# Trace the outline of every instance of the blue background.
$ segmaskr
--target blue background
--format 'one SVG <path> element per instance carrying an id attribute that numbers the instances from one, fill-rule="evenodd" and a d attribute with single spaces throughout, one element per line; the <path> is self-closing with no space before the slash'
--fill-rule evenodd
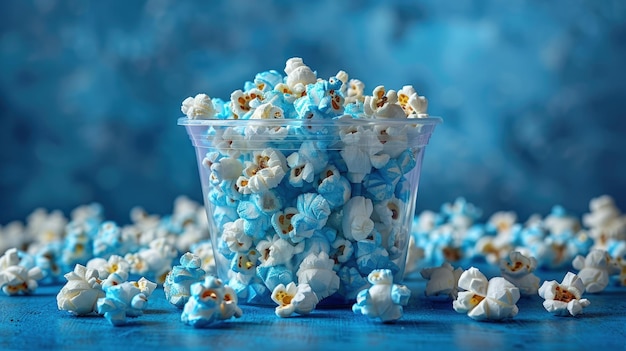
<path id="1" fill-rule="evenodd" d="M 626 2 L 620 1 L 386 1 L 167 1 L 37 1 L 0 2 L 0 224 L 24 219 L 36 206 L 68 212 L 75 206 L 95 201 L 104 205 L 106 218 L 128 223 L 130 209 L 138 204 L 152 213 L 170 214 L 174 198 L 183 194 L 201 202 L 201 193 L 193 149 L 184 129 L 176 125 L 182 99 L 200 92 L 226 99 L 259 71 L 274 69 L 282 72 L 286 59 L 296 55 L 326 79 L 342 69 L 365 83 L 368 94 L 379 83 L 396 90 L 409 83 L 429 99 L 429 113 L 443 118 L 426 150 L 417 210 L 435 209 L 461 195 L 482 209 L 486 216 L 497 210 L 516 210 L 522 220 L 532 213 L 547 214 L 556 203 L 579 215 L 588 211 L 589 199 L 604 194 L 612 195 L 620 208 L 626 209 L 625 117 L 626 103 Z"/>

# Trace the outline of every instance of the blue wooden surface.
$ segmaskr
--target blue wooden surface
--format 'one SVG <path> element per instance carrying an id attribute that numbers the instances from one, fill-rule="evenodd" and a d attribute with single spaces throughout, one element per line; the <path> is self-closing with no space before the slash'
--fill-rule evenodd
<path id="1" fill-rule="evenodd" d="M 249 350 L 411 350 L 426 349 L 449 350 L 487 350 L 514 349 L 519 350 L 556 349 L 565 350 L 588 349 L 624 350 L 626 337 L 626 288 L 611 286 L 599 294 L 585 294 L 592 304 L 578 317 L 554 317 L 544 310 L 540 296 L 522 297 L 518 303 L 520 311 L 515 318 L 505 322 L 478 322 L 454 311 L 450 301 L 435 301 L 426 299 L 422 293 L 426 282 L 414 276 L 403 282 L 412 289 L 412 296 L 403 318 L 393 324 L 384 324 L 353 313 L 349 307 L 334 309 L 317 309 L 310 315 L 281 319 L 275 316 L 271 307 L 242 306 L 244 317 L 227 321 L 208 329 L 195 329 L 179 322 L 180 311 L 166 301 L 161 286 L 154 292 L 145 315 L 132 319 L 123 327 L 113 327 L 100 316 L 76 317 L 56 308 L 56 295 L 61 286 L 41 286 L 30 296 L 0 296 L 0 350 L 46 349 L 133 350 L 143 349 L 166 350 L 180 349 Z M 565 272 L 539 272 L 540 278 L 560 281 Z"/>

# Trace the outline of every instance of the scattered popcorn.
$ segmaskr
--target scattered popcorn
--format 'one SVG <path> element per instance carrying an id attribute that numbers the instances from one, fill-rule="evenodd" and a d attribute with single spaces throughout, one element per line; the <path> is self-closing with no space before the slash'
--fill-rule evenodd
<path id="1" fill-rule="evenodd" d="M 500 269 L 502 276 L 508 281 L 514 284 L 519 290 L 522 295 L 532 295 L 536 294 L 539 287 L 540 279 L 533 272 L 537 265 L 537 263 L 534 257 L 528 257 L 517 251 L 510 251 L 508 259 L 500 260 Z"/>
<path id="2" fill-rule="evenodd" d="M 98 299 L 106 297 L 101 285 L 101 281 L 97 270 L 89 269 L 83 265 L 77 264 L 73 271 L 69 272 L 64 275 L 67 282 L 61 289 L 57 295 L 57 305 L 59 310 L 67 311 L 75 315 L 80 316 L 91 314 L 96 312 Z"/>
<path id="3" fill-rule="evenodd" d="M 577 275 L 583 283 L 585 287 L 585 292 L 592 293 L 597 293 L 603 291 L 609 283 L 610 276 L 620 273 L 620 268 L 617 264 L 605 250 L 595 249 L 584 257 L 580 255 L 576 256 L 572 262 L 572 266 L 579 271 Z"/>
<path id="4" fill-rule="evenodd" d="M 568 272 L 560 284 L 555 281 L 545 281 L 539 289 L 538 293 L 544 300 L 543 305 L 546 310 L 551 313 L 558 316 L 566 316 L 570 315 L 575 316 L 583 312 L 583 308 L 589 305 L 590 301 L 581 297 L 585 289 L 582 279 L 572 272 Z"/>
<path id="5" fill-rule="evenodd" d="M 208 326 L 222 320 L 226 320 L 233 317 L 237 318 L 241 317 L 243 313 L 238 306 L 238 297 L 234 290 L 229 286 L 223 284 L 221 280 L 213 276 L 206 276 L 204 281 L 195 283 L 191 285 L 191 296 L 184 306 L 181 318 L 182 322 L 197 328 Z"/>
<path id="6" fill-rule="evenodd" d="M 271 296 L 272 300 L 278 304 L 275 310 L 276 315 L 283 318 L 291 316 L 294 313 L 305 315 L 311 313 L 315 308 L 319 300 L 316 295 L 308 284 L 301 284 L 297 286 L 292 282 L 286 286 L 282 284 L 277 285 L 274 289 Z"/>
<path id="7" fill-rule="evenodd" d="M 513 317 L 517 315 L 519 310 L 516 304 L 520 297 L 519 289 L 502 277 L 495 277 L 489 280 L 476 267 L 472 267 L 462 273 L 459 279 L 458 287 L 465 290 L 458 293 L 457 299 L 453 301 L 453 306 L 454 310 L 460 313 L 466 313 L 470 318 L 481 321 L 486 320 L 500 320 Z"/>
<path id="8" fill-rule="evenodd" d="M 9 296 L 18 295 L 25 295 L 32 294 L 38 286 L 38 280 L 42 279 L 43 275 L 41 269 L 37 267 L 28 268 L 20 265 L 20 260 L 17 248 L 11 248 L 5 252 L 3 256 L 0 256 L 0 287 L 5 294 Z"/>
<path id="9" fill-rule="evenodd" d="M 392 322 L 401 318 L 403 314 L 403 306 L 407 305 L 412 291 L 405 286 L 393 283 L 393 275 L 391 271 L 386 269 L 372 271 L 368 276 L 368 280 L 371 285 L 368 289 L 361 290 L 358 294 L 356 302 L 352 307 L 353 312 L 362 314 L 370 318 L 378 318 L 383 322 Z"/>
<path id="10" fill-rule="evenodd" d="M 189 252 L 188 252 L 180 257 L 180 265 L 174 266 L 167 276 L 163 285 L 166 299 L 172 304 L 179 308 L 183 308 L 191 295 L 191 291 L 190 290 L 191 284 L 202 281 L 205 276 L 205 272 L 201 267 L 201 258 Z"/>
<path id="11" fill-rule="evenodd" d="M 445 262 L 439 267 L 435 267 L 425 268 L 420 271 L 420 273 L 423 278 L 428 280 L 425 291 L 425 295 L 428 297 L 440 297 L 449 298 L 456 301 L 458 294 L 458 281 L 463 271 L 463 269 L 459 267 L 455 269 L 450 263 Z"/>

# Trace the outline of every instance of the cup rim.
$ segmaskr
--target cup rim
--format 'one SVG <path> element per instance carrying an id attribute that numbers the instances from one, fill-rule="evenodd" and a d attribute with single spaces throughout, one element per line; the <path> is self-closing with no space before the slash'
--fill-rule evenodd
<path id="1" fill-rule="evenodd" d="M 421 125 L 435 125 L 443 122 L 442 117 L 432 116 L 422 118 L 396 118 L 392 119 L 380 118 L 344 118 L 322 119 L 311 120 L 301 119 L 219 119 L 191 119 L 187 117 L 179 117 L 176 124 L 183 126 L 210 126 L 233 127 L 260 126 L 299 126 L 305 124 L 308 126 L 338 126 L 342 127 L 359 126 L 375 126 L 379 125 L 392 126 Z"/>

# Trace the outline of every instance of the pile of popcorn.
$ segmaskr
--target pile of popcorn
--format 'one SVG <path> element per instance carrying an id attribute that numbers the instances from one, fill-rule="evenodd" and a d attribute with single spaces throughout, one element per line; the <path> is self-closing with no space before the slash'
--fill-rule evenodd
<path id="1" fill-rule="evenodd" d="M 267 304 L 287 296 L 311 296 L 305 303 L 315 306 L 319 301 L 334 304 L 354 300 L 359 292 L 370 284 L 368 277 L 374 270 L 389 269 L 397 281 L 402 278 L 412 213 L 408 213 L 415 201 L 416 181 L 422 149 L 438 119 L 427 119 L 427 100 L 408 85 L 397 91 L 378 85 L 369 96 L 365 94 L 363 83 L 342 71 L 327 79 L 322 79 L 298 57 L 286 61 L 283 75 L 273 70 L 259 73 L 240 90 L 233 91 L 228 101 L 201 94 L 183 100 L 181 111 L 187 115 L 179 120 L 179 124 L 186 126 L 199 154 L 201 179 L 212 226 L 218 228 L 215 257 L 223 279 L 246 303 Z M 312 294 L 300 292 L 311 290 Z"/>

